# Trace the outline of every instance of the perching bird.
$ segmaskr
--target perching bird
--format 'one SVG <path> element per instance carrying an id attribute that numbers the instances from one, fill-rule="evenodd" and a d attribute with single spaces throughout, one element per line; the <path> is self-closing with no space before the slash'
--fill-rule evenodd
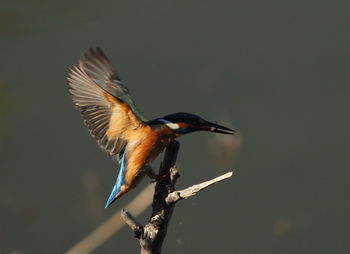
<path id="1" fill-rule="evenodd" d="M 118 176 L 115 184 L 105 206 L 106 208 L 120 197 L 138 184 L 146 174 L 152 178 L 157 178 L 151 169 L 150 162 L 157 157 L 170 141 L 181 135 L 197 131 L 207 131 L 233 135 L 235 131 L 229 128 L 207 121 L 196 115 L 188 113 L 175 113 L 149 121 L 138 112 L 127 88 L 120 79 L 117 72 L 100 48 L 90 49 L 83 54 L 78 64 L 70 69 L 68 77 L 69 92 L 75 105 L 81 113 L 91 135 L 110 156 L 115 156 L 120 165 Z"/>

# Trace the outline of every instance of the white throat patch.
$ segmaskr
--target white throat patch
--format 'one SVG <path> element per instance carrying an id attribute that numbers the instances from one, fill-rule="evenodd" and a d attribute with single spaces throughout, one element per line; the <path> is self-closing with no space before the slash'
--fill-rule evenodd
<path id="1" fill-rule="evenodd" d="M 175 123 L 173 123 L 164 119 L 157 119 L 162 122 L 168 127 L 171 129 L 175 130 L 180 128 L 181 127 L 177 124 Z"/>

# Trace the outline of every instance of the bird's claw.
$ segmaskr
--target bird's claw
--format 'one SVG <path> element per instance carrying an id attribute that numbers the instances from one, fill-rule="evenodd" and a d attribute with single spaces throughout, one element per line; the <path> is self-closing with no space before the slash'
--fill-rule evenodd
<path id="1" fill-rule="evenodd" d="M 162 174 L 157 174 L 159 175 L 154 174 L 151 176 L 150 177 L 152 178 L 151 183 L 160 182 L 164 181 L 165 179 L 170 178 L 170 171 L 166 172 L 168 173 Z"/>

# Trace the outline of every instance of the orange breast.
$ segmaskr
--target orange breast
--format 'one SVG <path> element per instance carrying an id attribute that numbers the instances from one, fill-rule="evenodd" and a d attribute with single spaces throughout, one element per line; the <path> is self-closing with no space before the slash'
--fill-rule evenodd
<path id="1" fill-rule="evenodd" d="M 148 126 L 146 126 L 137 130 L 131 131 L 133 130 L 125 132 L 125 137 L 128 141 L 127 154 L 128 161 L 126 166 L 127 166 L 125 178 L 126 182 L 129 186 L 134 184 L 135 179 L 141 174 L 145 174 L 142 171 L 146 163 L 147 163 L 155 159 L 159 154 L 175 136 L 173 136 L 171 131 L 169 131 L 167 127 L 162 127 L 155 130 Z"/>

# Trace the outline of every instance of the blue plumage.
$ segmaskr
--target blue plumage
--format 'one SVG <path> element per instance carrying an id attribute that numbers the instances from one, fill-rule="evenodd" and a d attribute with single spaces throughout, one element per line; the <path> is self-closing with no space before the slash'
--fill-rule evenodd
<path id="1" fill-rule="evenodd" d="M 125 177 L 124 178 L 125 174 L 125 149 L 123 149 L 123 151 L 119 154 L 118 161 L 120 165 L 120 167 L 117 179 L 115 185 L 114 185 L 111 193 L 106 203 L 105 208 L 106 208 L 112 204 L 115 199 L 115 196 L 120 192 L 121 188 L 121 187 L 125 182 L 124 183 Z"/>

